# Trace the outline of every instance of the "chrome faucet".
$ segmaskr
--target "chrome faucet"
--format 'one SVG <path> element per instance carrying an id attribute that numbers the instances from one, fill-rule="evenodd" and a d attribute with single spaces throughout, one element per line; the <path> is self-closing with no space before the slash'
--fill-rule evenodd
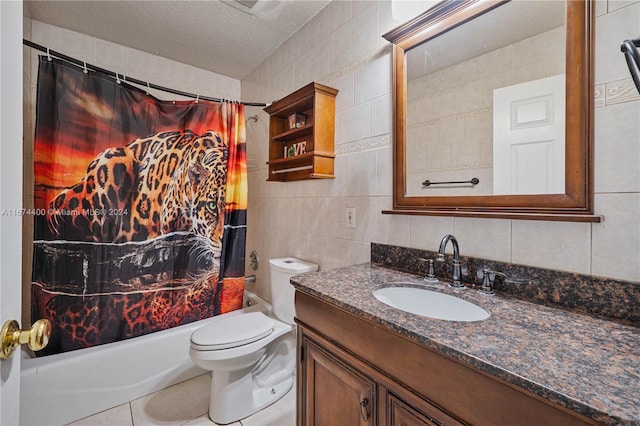
<path id="1" fill-rule="evenodd" d="M 452 270 L 452 281 L 451 286 L 457 288 L 463 288 L 465 287 L 461 280 L 462 275 L 458 242 L 454 236 L 450 234 L 446 234 L 443 238 L 440 243 L 439 252 L 437 256 L 437 260 L 444 263 L 445 257 L 445 251 L 447 243 L 451 241 L 453 246 L 454 256 Z"/>

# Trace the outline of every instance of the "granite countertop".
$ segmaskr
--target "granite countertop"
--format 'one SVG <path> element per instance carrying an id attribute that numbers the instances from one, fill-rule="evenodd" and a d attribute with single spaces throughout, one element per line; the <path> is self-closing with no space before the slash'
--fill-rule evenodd
<path id="1" fill-rule="evenodd" d="M 534 393 L 553 402 L 600 422 L 613 425 L 617 424 L 640 425 L 640 332 L 639 328 L 528 302 L 500 295 L 488 296 L 471 289 L 456 290 L 441 282 L 428 289 L 454 295 L 477 304 L 492 314 L 488 319 L 476 322 L 456 322 L 433 319 L 404 312 L 385 305 L 373 296 L 372 291 L 395 282 L 414 283 L 418 286 L 427 286 L 421 277 L 368 263 L 338 269 L 295 276 L 291 281 L 297 290 L 315 296 L 336 306 L 405 336 L 425 346 Z"/>

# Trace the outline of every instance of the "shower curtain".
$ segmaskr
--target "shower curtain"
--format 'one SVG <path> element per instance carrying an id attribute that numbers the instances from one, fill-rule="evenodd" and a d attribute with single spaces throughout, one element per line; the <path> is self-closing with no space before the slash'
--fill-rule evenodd
<path id="1" fill-rule="evenodd" d="M 238 103 L 202 101 L 161 101 L 121 78 L 83 69 L 72 64 L 42 56 L 39 64 L 34 155 L 34 210 L 26 213 L 35 215 L 31 319 L 48 318 L 54 324 L 50 343 L 39 355 L 48 355 L 123 340 L 218 315 L 241 307 L 244 284 L 247 190 L 244 106 Z"/>

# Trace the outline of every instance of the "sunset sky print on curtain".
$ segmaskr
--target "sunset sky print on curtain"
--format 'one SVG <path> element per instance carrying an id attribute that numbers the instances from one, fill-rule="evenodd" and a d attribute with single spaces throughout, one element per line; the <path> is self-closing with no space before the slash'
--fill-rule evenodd
<path id="1" fill-rule="evenodd" d="M 35 186 L 34 191 L 35 216 L 32 286 L 32 319 L 47 318 L 53 322 L 52 342 L 39 355 L 57 353 L 122 340 L 206 318 L 240 308 L 244 286 L 247 192 L 244 106 L 238 103 L 202 101 L 162 101 L 123 81 L 98 72 L 83 73 L 82 69 L 66 62 L 40 57 L 34 155 Z"/>

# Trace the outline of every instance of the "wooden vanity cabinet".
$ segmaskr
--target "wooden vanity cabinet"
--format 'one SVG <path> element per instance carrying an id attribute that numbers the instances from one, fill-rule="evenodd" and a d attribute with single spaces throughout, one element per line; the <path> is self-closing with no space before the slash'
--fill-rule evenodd
<path id="1" fill-rule="evenodd" d="M 298 356 L 297 371 L 297 426 L 366 426 L 483 425 L 567 425 L 595 425 L 599 423 L 534 394 L 424 346 L 374 322 L 355 315 L 311 295 L 296 290 L 295 300 Z"/>
<path id="2" fill-rule="evenodd" d="M 300 365 L 298 371 L 299 397 L 298 425 L 332 426 L 337 424 L 344 425 L 370 426 L 377 425 L 404 426 L 427 426 L 462 425 L 457 421 L 426 401 L 420 399 L 403 388 L 387 380 L 383 376 L 343 350 L 310 331 L 299 328 L 299 341 Z"/>

